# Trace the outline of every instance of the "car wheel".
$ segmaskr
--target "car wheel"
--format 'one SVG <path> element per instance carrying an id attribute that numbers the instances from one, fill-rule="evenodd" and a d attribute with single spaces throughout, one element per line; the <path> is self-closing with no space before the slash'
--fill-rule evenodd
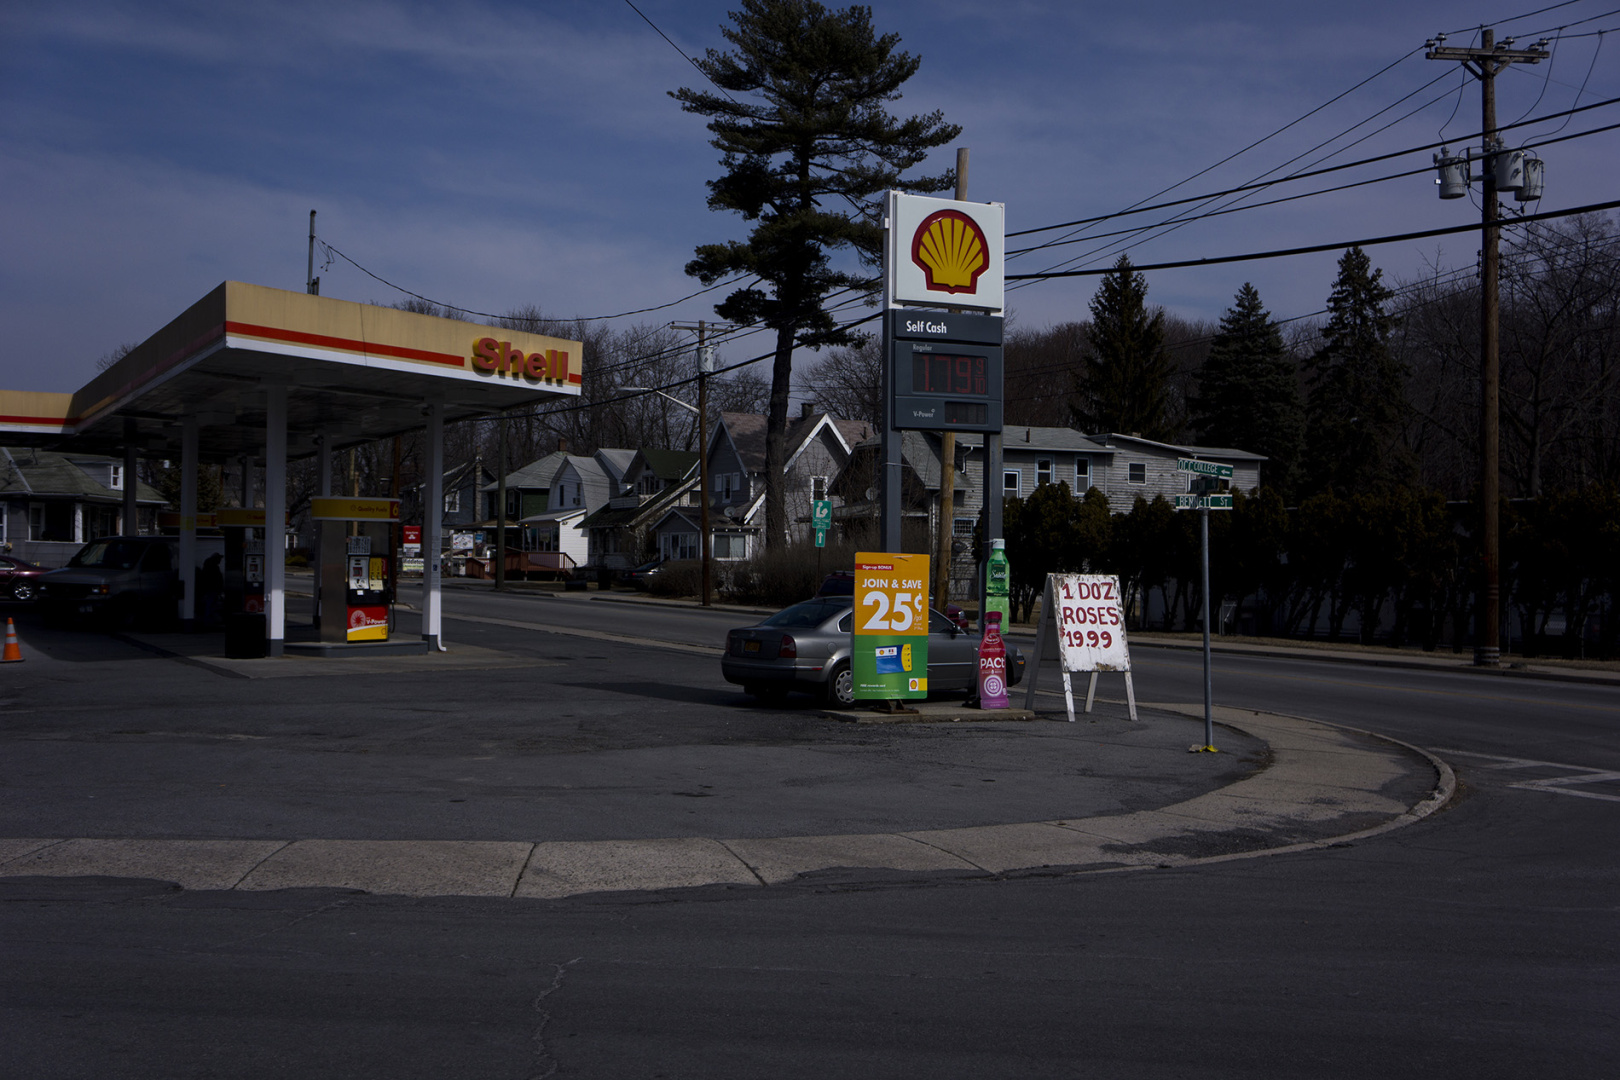
<path id="1" fill-rule="evenodd" d="M 833 670 L 826 687 L 827 704 L 841 707 L 851 707 L 855 702 L 851 664 L 847 661 L 842 661 Z"/>
<path id="2" fill-rule="evenodd" d="M 36 591 L 34 585 L 28 582 L 18 582 L 13 586 L 12 593 L 13 599 L 20 601 L 32 601 L 36 595 Z"/>

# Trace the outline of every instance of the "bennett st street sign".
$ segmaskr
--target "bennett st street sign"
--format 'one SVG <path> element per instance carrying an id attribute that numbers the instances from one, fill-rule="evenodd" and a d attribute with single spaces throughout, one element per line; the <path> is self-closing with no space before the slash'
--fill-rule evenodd
<path id="1" fill-rule="evenodd" d="M 1234 476 L 1234 466 L 1194 459 L 1177 458 L 1177 470 L 1218 478 L 1229 479 Z"/>
<path id="2" fill-rule="evenodd" d="M 1229 510 L 1233 508 L 1233 497 L 1229 494 L 1211 494 L 1202 496 L 1196 493 L 1178 494 L 1173 496 L 1173 505 L 1175 509 L 1224 509 Z"/>

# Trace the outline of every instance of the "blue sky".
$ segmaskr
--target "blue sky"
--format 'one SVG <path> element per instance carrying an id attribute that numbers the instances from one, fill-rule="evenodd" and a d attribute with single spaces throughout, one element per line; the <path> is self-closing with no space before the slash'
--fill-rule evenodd
<path id="1" fill-rule="evenodd" d="M 670 302 L 700 287 L 681 272 L 695 244 L 743 236 L 741 221 L 706 209 L 704 182 L 718 171 L 701 119 L 683 114 L 666 93 L 701 76 L 620 0 L 318 4 L 85 0 L 68 4 L 17 3 L 0 10 L 0 387 L 29 390 L 75 390 L 109 349 L 143 338 L 226 278 L 301 290 L 309 209 L 317 209 L 320 236 L 384 278 L 434 299 L 492 313 L 531 303 L 556 316 L 596 316 Z M 1456 64 L 1423 60 L 1421 44 L 1438 30 L 1465 44 L 1483 19 L 1526 43 L 1566 25 L 1551 64 L 1511 69 L 1497 81 L 1503 123 L 1620 95 L 1620 41 L 1578 34 L 1620 29 L 1620 2 L 1581 0 L 1535 14 L 1536 0 L 1457 2 L 1083 4 L 876 2 L 874 23 L 924 60 L 896 110 L 945 113 L 972 152 L 970 198 L 1005 202 L 1009 231 L 1118 211 L 1266 136 L 1394 63 L 1392 70 L 1255 149 L 1176 190 L 1193 195 L 1247 182 L 1365 120 L 1366 125 L 1287 168 L 1296 168 L 1396 120 L 1327 164 L 1400 149 L 1477 129 L 1480 91 Z M 1129 248 L 1139 264 L 1329 242 L 1478 221 L 1472 200 L 1438 201 L 1428 174 L 1197 222 Z M 1186 318 L 1216 319 L 1248 279 L 1278 318 L 1319 310 L 1332 282 L 1335 253 L 1149 275 L 1150 300 Z M 1614 198 L 1620 134 L 1609 132 L 1547 147 L 1547 211 Z M 727 2 L 637 0 L 637 6 L 689 55 L 720 44 Z M 1009 297 L 1016 322 L 1029 328 L 1085 316 L 1093 278 L 1020 288 Z M 1396 278 L 1473 261 L 1478 238 L 1467 235 L 1371 249 L 1374 262 Z M 390 304 L 402 295 L 342 262 L 319 268 L 323 295 Z M 1427 165 L 1428 152 L 1343 175 L 1286 185 L 1268 197 Z M 619 322 L 712 318 L 713 296 Z M 1564 135 L 1616 122 L 1614 105 L 1569 119 Z M 765 351 L 758 338 L 728 346 L 727 361 Z M 1056 256 L 1015 260 L 1008 271 L 1045 268 Z M 1558 120 L 1522 131 L 1516 142 L 1552 132 Z"/>

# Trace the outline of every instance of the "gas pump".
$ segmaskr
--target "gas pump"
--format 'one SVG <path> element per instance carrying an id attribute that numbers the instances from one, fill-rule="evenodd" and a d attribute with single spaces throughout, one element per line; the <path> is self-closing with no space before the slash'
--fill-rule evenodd
<path id="1" fill-rule="evenodd" d="M 398 520 L 398 500 L 318 497 L 312 501 L 312 516 L 319 526 L 320 577 L 320 640 L 330 643 L 387 642 L 392 625 L 398 561 L 394 547 L 392 523 Z"/>
<path id="2" fill-rule="evenodd" d="M 264 615 L 265 609 L 265 546 L 264 510 L 227 508 L 218 513 L 218 523 L 224 538 L 223 603 L 227 658 L 254 658 L 266 655 Z"/>
<path id="3" fill-rule="evenodd" d="M 397 560 L 388 540 L 391 528 L 363 523 L 360 534 L 346 537 L 345 624 L 347 641 L 387 640 L 390 627 L 394 588 L 394 570 Z M 382 534 L 380 546 L 376 534 L 379 530 Z"/>

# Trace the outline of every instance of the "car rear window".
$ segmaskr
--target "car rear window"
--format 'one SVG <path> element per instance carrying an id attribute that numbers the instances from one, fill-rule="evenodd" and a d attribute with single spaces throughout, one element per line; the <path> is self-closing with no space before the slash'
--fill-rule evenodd
<path id="1" fill-rule="evenodd" d="M 89 543 L 70 559 L 68 566 L 80 568 L 128 570 L 135 567 L 150 545 L 136 541 L 116 539 Z"/>
<path id="2" fill-rule="evenodd" d="M 818 626 L 836 613 L 850 607 L 847 601 L 812 600 L 797 604 L 778 612 L 763 621 L 760 625 L 781 628 L 805 628 Z"/>

